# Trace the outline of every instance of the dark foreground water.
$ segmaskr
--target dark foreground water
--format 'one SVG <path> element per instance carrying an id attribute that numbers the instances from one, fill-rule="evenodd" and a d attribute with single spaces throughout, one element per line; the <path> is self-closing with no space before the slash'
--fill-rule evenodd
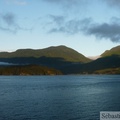
<path id="1" fill-rule="evenodd" d="M 120 111 L 120 76 L 113 75 L 113 76 L 109 75 L 105 76 L 106 75 L 93 76 L 95 75 L 92 75 L 88 76 L 1 76 L 0 79 L 0 120 L 99 120 L 99 115 L 100 111 Z"/>

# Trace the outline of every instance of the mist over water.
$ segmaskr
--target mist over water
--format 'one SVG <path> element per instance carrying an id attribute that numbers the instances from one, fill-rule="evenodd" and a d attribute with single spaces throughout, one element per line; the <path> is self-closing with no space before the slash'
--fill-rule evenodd
<path id="1" fill-rule="evenodd" d="M 0 62 L 0 65 L 12 65 L 10 63 L 4 62 Z"/>
<path id="2" fill-rule="evenodd" d="M 118 75 L 89 75 L 83 76 L 85 75 L 77 76 L 69 75 L 67 76 L 0 76 L 0 120 L 99 120 L 99 117 L 100 111 L 120 111 L 120 76 Z"/>

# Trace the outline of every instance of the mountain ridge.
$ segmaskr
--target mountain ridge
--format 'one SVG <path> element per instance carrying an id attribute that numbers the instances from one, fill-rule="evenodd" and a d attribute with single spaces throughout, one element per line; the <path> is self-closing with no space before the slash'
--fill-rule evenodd
<path id="1" fill-rule="evenodd" d="M 114 47 L 109 50 L 107 50 L 103 53 L 100 55 L 103 57 L 114 55 L 120 55 L 120 45 L 115 47 Z"/>
<path id="2" fill-rule="evenodd" d="M 41 49 L 19 49 L 13 52 L 0 52 L 0 58 L 7 58 L 22 57 L 33 57 L 37 58 L 45 56 L 46 57 L 57 57 L 62 58 L 66 61 L 73 62 L 80 62 L 84 63 L 92 61 L 91 60 L 80 53 L 76 51 L 71 48 L 61 45 L 62 46 L 52 46 L 47 48 Z"/>
<path id="3" fill-rule="evenodd" d="M 20 65 L 24 69 L 24 67 L 28 69 L 32 67 L 26 67 L 26 65 L 33 65 L 42 66 L 41 68 L 39 67 L 35 67 L 35 69 L 32 69 L 34 73 L 37 74 L 34 70 L 39 68 L 39 70 L 44 70 L 44 67 L 48 67 L 47 68 L 45 73 L 47 74 L 49 70 L 52 71 L 48 68 L 52 68 L 56 70 L 54 73 L 56 74 L 57 72 L 57 70 L 63 74 L 120 74 L 120 57 L 119 52 L 120 54 L 119 47 L 120 46 L 115 47 L 103 53 L 103 56 L 95 60 L 91 60 L 91 61 L 88 59 L 83 55 L 72 49 L 65 46 L 53 46 L 43 49 L 33 50 L 35 49 L 19 49 L 13 52 L 9 53 L 6 52 L 0 53 L 0 62 L 12 63 L 11 67 L 9 68 L 3 69 L 2 67 L 1 72 L 6 73 L 6 72 L 4 71 L 8 71 L 7 74 L 8 73 L 13 70 L 14 74 L 15 73 L 15 69 L 18 71 L 20 71 Z M 30 72 L 28 70 L 23 70 L 25 75 L 26 74 Z M 110 55 L 106 54 L 107 52 L 111 53 Z M 14 69 L 14 65 L 18 66 Z M 42 74 L 44 72 L 42 72 L 38 74 Z M 3 67 L 3 66 L 4 65 L 0 66 Z"/>

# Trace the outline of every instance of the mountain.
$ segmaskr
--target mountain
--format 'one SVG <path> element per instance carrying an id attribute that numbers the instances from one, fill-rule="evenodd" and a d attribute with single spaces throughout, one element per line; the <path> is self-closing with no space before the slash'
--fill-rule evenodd
<path id="1" fill-rule="evenodd" d="M 120 74 L 120 46 L 116 46 L 118 47 L 115 47 L 110 50 L 105 51 L 102 55 L 101 53 L 101 57 L 90 62 L 82 64 L 71 64 L 66 67 L 66 66 L 62 68 L 63 73 L 68 74 Z"/>
<path id="2" fill-rule="evenodd" d="M 120 56 L 116 55 L 113 55 L 109 56 L 103 57 L 91 62 L 84 65 L 84 70 L 85 70 L 92 73 L 96 73 L 96 71 L 108 69 L 120 68 Z"/>
<path id="3" fill-rule="evenodd" d="M 100 55 L 103 57 L 115 55 L 120 55 L 120 45 L 118 46 L 113 48 L 109 50 L 107 50 L 102 54 Z"/>
<path id="4" fill-rule="evenodd" d="M 88 56 L 89 59 L 94 60 L 95 60 L 101 57 L 100 55 L 96 56 Z"/>
<path id="5" fill-rule="evenodd" d="M 44 71 L 45 68 L 43 67 L 47 67 L 46 72 L 44 73 L 48 74 L 49 68 L 51 72 L 51 74 L 120 74 L 120 46 L 115 47 L 110 50 L 103 53 L 99 59 L 93 60 L 93 61 L 87 58 L 83 55 L 72 49 L 65 46 L 58 46 L 56 47 L 51 47 L 43 49 L 36 50 L 30 49 L 21 49 L 14 52 L 9 53 L 7 52 L 1 52 L 0 55 L 0 62 L 11 63 L 13 64 L 10 66 L 2 65 L 0 66 L 1 74 L 3 73 L 3 74 L 7 72 L 4 71 L 8 71 L 7 73 L 14 74 L 15 74 L 15 70 L 20 71 L 16 74 L 21 74 L 23 70 L 24 72 L 24 74 L 29 74 L 31 75 L 33 70 L 33 74 L 42 74 L 43 72 L 40 73 L 35 70 L 39 69 L 37 70 L 39 71 L 40 70 Z M 25 66 L 35 65 L 35 67 L 27 67 Z M 53 72 L 52 73 L 51 69 L 52 69 L 56 70 Z M 19 70 L 21 70 L 21 65 L 22 67 L 22 71 Z M 17 66 L 17 68 L 15 67 L 14 69 L 14 66 Z M 14 72 L 11 73 L 10 70 Z M 42 68 L 38 67 L 41 66 Z M 31 69 L 31 71 L 28 70 Z M 5 66 L 5 70 L 4 68 Z"/>
<path id="6" fill-rule="evenodd" d="M 46 57 L 51 58 L 61 58 L 66 61 L 71 62 L 77 62 L 86 63 L 92 61 L 83 55 L 72 49 L 65 46 L 58 46 L 56 47 L 50 47 L 48 48 L 35 50 L 31 49 L 21 49 L 17 50 L 14 52 L 8 53 L 10 52 L 0 52 L 0 58 L 25 58 L 32 57 L 37 58 L 44 57 L 48 58 Z"/>
<path id="7" fill-rule="evenodd" d="M 113 56 L 103 57 L 104 58 L 99 58 L 96 60 L 92 61 L 88 63 L 80 64 L 79 63 L 75 64 L 69 64 L 69 65 L 62 68 L 61 71 L 66 74 L 120 74 L 120 56 L 114 55 Z"/>

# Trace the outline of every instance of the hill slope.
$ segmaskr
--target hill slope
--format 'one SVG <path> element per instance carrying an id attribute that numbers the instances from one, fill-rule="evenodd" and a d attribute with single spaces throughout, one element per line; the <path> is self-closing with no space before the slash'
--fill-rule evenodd
<path id="1" fill-rule="evenodd" d="M 34 64 L 38 66 L 45 66 L 49 68 L 53 68 L 64 74 L 120 74 L 120 46 L 115 47 L 108 51 L 102 54 L 102 57 L 97 59 L 98 60 L 91 61 L 81 54 L 70 48 L 63 46 L 59 46 L 57 47 L 51 47 L 44 49 L 37 50 L 27 49 L 18 50 L 14 52 L 10 53 L 4 52 L 0 53 L 0 61 L 3 62 L 11 63 L 22 66 L 26 68 L 26 65 L 34 65 Z M 11 71 L 13 68 L 13 73 L 15 72 L 14 68 L 10 67 Z M 9 70 L 8 68 L 4 70 L 2 68 L 2 72 L 8 70 Z M 32 69 L 33 73 L 36 68 L 35 66 L 35 69 Z M 29 70 L 28 66 L 27 69 Z M 17 68 L 18 70 L 20 69 L 18 68 Z M 28 70 L 27 73 L 29 72 Z M 39 73 L 34 73 L 37 74 Z"/>
<path id="2" fill-rule="evenodd" d="M 114 74 L 112 73 L 116 74 L 120 74 L 120 56 L 114 55 L 113 56 L 103 57 L 88 63 L 82 64 L 77 63 L 79 64 L 69 64 L 69 65 L 62 68 L 61 71 L 66 74 Z"/>
<path id="3" fill-rule="evenodd" d="M 87 58 L 83 55 L 72 49 L 65 46 L 58 46 L 56 47 L 50 47 L 48 48 L 35 50 L 31 49 L 21 49 L 17 50 L 14 52 L 8 53 L 10 52 L 0 52 L 0 58 L 16 58 L 25 57 L 23 58 L 28 57 L 32 57 L 39 58 L 45 56 L 43 57 L 56 58 L 61 58 L 65 60 L 65 61 L 74 62 L 80 62 L 85 63 L 90 61 L 91 60 Z"/>
<path id="4" fill-rule="evenodd" d="M 114 55 L 120 55 L 120 46 L 116 46 L 118 47 L 115 47 L 109 50 L 107 50 L 102 54 L 100 55 L 103 57 Z"/>

